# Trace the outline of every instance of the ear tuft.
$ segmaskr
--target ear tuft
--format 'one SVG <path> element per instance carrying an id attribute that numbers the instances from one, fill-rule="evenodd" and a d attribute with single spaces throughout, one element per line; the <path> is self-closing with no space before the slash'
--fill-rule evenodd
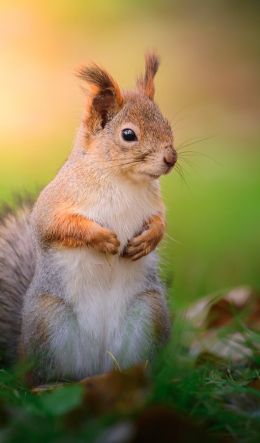
<path id="1" fill-rule="evenodd" d="M 86 111 L 86 123 L 90 130 L 94 131 L 105 126 L 108 120 L 112 118 L 119 110 L 123 103 L 123 98 L 119 87 L 116 81 L 108 74 L 106 70 L 95 64 L 88 66 L 82 66 L 77 72 L 77 76 L 82 80 L 87 83 L 89 92 Z"/>
<path id="2" fill-rule="evenodd" d="M 80 79 L 86 82 L 91 86 L 97 87 L 98 92 L 103 92 L 109 90 L 114 94 L 120 106 L 123 100 L 120 89 L 117 83 L 108 73 L 108 72 L 96 64 L 93 64 L 89 66 L 83 66 L 78 70 L 77 75 Z"/>
<path id="3" fill-rule="evenodd" d="M 146 95 L 152 100 L 153 100 L 155 91 L 154 82 L 154 78 L 158 70 L 160 62 L 159 57 L 153 52 L 151 52 L 146 54 L 145 59 L 145 74 L 139 78 L 137 80 L 137 85 L 138 89 Z"/>

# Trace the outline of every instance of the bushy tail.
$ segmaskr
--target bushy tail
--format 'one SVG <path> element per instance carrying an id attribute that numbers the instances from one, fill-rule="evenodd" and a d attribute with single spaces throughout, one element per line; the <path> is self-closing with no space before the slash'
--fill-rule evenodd
<path id="1" fill-rule="evenodd" d="M 34 274 L 35 262 L 35 253 L 32 240 L 29 218 L 32 206 L 32 202 L 28 201 L 26 202 L 21 202 L 18 208 L 15 212 L 8 208 L 4 208 L 0 214 L 0 358 L 4 364 L 10 364 L 16 360 L 21 326 L 21 313 L 24 296 Z"/>

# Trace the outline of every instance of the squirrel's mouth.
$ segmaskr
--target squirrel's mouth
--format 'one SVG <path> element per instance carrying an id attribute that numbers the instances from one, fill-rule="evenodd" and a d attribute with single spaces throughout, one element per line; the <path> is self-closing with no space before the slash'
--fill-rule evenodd
<path id="1" fill-rule="evenodd" d="M 145 172 L 144 175 L 145 175 L 153 179 L 157 179 L 160 178 L 161 174 L 154 174 Z"/>
<path id="2" fill-rule="evenodd" d="M 164 173 L 165 175 L 171 172 L 174 166 L 175 165 L 170 165 L 172 166 L 168 166 L 165 171 Z"/>
<path id="3" fill-rule="evenodd" d="M 165 166 L 162 171 L 161 170 L 158 174 L 147 172 L 142 172 L 142 175 L 144 175 L 152 179 L 159 179 L 162 175 L 166 175 L 170 173 L 173 170 L 174 166 L 174 165 L 166 166 Z"/>

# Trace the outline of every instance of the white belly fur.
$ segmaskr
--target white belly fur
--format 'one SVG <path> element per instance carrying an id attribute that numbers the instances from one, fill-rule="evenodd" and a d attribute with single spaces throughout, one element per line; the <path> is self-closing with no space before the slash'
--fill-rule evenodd
<path id="1" fill-rule="evenodd" d="M 154 259 L 152 254 L 135 262 L 119 256 L 106 256 L 92 249 L 80 248 L 82 249 L 55 251 L 55 262 L 62 268 L 66 291 L 63 295 L 66 301 L 73 305 L 75 317 L 65 329 L 58 339 L 59 343 L 55 343 L 56 353 L 58 348 L 57 363 L 58 371 L 63 371 L 65 375 L 81 378 L 80 377 L 108 370 L 113 367 L 113 356 L 118 359 L 124 345 L 125 325 L 128 318 L 129 307 L 136 296 L 145 290 L 145 274 Z M 97 200 L 97 206 L 83 212 L 88 217 L 113 230 L 117 235 L 121 243 L 121 251 L 130 238 L 140 231 L 145 220 L 155 212 L 148 199 L 136 198 L 136 195 L 127 200 L 124 195 L 121 199 L 117 198 L 104 199 L 103 204 Z M 145 344 L 144 332 L 138 322 L 134 322 L 141 331 L 135 331 L 135 346 L 131 346 L 131 355 L 127 355 L 127 360 L 134 362 L 138 360 L 140 350 Z M 149 312 L 139 312 L 138 316 L 148 316 Z M 142 305 L 142 311 L 150 309 Z"/>

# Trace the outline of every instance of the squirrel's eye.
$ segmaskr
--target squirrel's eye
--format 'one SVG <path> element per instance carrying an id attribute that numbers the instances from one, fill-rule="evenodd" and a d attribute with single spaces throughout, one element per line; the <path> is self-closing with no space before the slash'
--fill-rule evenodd
<path id="1" fill-rule="evenodd" d="M 126 141 L 130 142 L 138 140 L 137 139 L 137 137 L 135 133 L 132 129 L 128 128 L 126 128 L 122 130 L 122 138 Z"/>

